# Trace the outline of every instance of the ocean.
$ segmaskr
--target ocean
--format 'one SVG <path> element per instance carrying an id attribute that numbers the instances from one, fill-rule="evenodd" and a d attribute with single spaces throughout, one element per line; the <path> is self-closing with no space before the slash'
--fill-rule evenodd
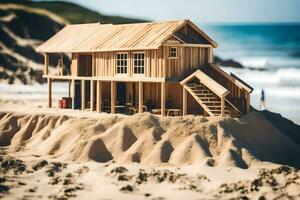
<path id="1" fill-rule="evenodd" d="M 219 47 L 215 50 L 215 54 L 223 59 L 233 59 L 239 62 L 249 69 L 222 68 L 227 71 L 234 73 L 251 85 L 254 89 L 251 95 L 251 105 L 259 110 L 259 101 L 262 89 L 264 89 L 266 97 L 266 106 L 268 110 L 279 113 L 300 125 L 300 24 L 248 24 L 206 25 L 203 27 L 200 23 L 199 27 L 202 27 L 206 33 L 218 43 Z"/>

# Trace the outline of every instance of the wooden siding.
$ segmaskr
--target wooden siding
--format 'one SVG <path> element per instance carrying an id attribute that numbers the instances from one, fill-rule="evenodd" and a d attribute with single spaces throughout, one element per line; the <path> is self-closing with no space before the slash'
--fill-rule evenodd
<path id="1" fill-rule="evenodd" d="M 156 50 L 122 51 L 128 54 L 127 64 L 128 62 L 127 75 L 128 77 L 135 76 L 142 76 L 140 75 L 133 74 L 133 53 L 138 52 L 142 52 L 145 54 L 144 65 L 144 76 L 151 78 L 166 78 L 171 79 L 174 81 L 179 81 L 181 80 L 193 72 L 201 65 L 205 64 L 209 62 L 209 48 L 193 47 L 184 47 L 180 46 L 176 47 L 177 51 L 177 58 L 169 58 L 170 50 L 171 46 L 163 46 Z M 96 52 L 92 54 L 93 56 L 92 65 L 93 63 L 93 76 L 110 77 L 117 76 L 120 74 L 116 74 L 116 54 L 121 52 Z M 71 66 L 72 75 L 75 76 L 82 74 L 90 73 L 90 69 L 85 73 L 85 70 L 83 70 L 88 63 L 82 59 L 76 60 L 81 57 L 81 53 L 73 53 L 72 56 L 72 68 Z"/>

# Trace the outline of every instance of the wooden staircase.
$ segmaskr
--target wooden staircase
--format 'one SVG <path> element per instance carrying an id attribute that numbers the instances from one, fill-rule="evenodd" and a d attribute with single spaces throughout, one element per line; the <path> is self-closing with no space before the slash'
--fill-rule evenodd
<path id="1" fill-rule="evenodd" d="M 194 98 L 209 116 L 229 116 L 230 112 L 226 104 L 226 96 L 231 92 L 225 88 L 210 77 L 201 71 L 197 70 L 179 83 L 183 86 L 184 91 L 184 95 L 183 108 L 183 114 L 186 114 L 187 110 L 186 91 Z"/>
<path id="2" fill-rule="evenodd" d="M 191 84 L 187 84 L 184 86 L 185 88 L 191 95 L 201 106 L 210 116 L 220 116 L 222 111 L 221 102 L 221 98 L 216 95 L 203 84 L 199 83 L 189 83 Z M 231 114 L 230 113 L 226 105 L 224 107 L 224 116 L 228 116 Z"/>

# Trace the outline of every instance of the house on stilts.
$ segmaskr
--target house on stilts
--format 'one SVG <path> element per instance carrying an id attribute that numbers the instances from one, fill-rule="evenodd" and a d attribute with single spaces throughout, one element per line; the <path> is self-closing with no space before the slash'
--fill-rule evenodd
<path id="1" fill-rule="evenodd" d="M 162 115 L 174 115 L 201 114 L 207 116 L 240 116 L 250 111 L 250 94 L 253 90 L 250 86 L 233 74 L 226 73 L 220 67 L 213 63 L 213 49 L 218 46 L 210 37 L 189 20 L 178 20 L 174 21 L 128 24 L 115 25 L 98 23 L 67 25 L 61 30 L 37 48 L 38 52 L 44 53 L 44 76 L 48 82 L 48 107 L 52 107 L 52 80 L 64 80 L 69 82 L 69 108 L 113 113 L 122 112 L 140 113 L 147 111 Z M 56 71 L 49 69 L 49 60 L 53 54 L 61 54 Z M 64 54 L 69 54 L 71 58 L 70 73 L 64 74 L 65 64 L 62 59 Z"/>

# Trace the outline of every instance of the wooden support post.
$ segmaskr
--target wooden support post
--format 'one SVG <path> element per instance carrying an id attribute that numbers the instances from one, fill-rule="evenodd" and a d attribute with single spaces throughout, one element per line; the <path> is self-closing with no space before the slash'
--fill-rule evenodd
<path id="1" fill-rule="evenodd" d="M 85 110 L 85 80 L 81 80 L 81 84 L 82 82 L 81 87 L 81 109 L 84 110 Z"/>
<path id="2" fill-rule="evenodd" d="M 49 78 L 47 79 L 48 83 L 48 108 L 51 108 L 52 106 L 52 79 Z"/>
<path id="3" fill-rule="evenodd" d="M 49 54 L 45 53 L 44 56 L 44 74 L 47 75 L 48 75 L 49 71 Z"/>
<path id="4" fill-rule="evenodd" d="M 221 116 L 224 117 L 225 115 L 225 99 L 223 96 L 221 99 Z"/>
<path id="5" fill-rule="evenodd" d="M 164 116 L 165 116 L 165 82 L 161 82 L 161 115 Z"/>
<path id="6" fill-rule="evenodd" d="M 70 99 L 71 95 L 71 80 L 68 80 L 68 96 Z"/>
<path id="7" fill-rule="evenodd" d="M 209 53 L 209 63 L 213 63 L 213 47 L 209 47 L 208 49 Z"/>
<path id="8" fill-rule="evenodd" d="M 95 81 L 91 80 L 90 87 L 90 110 L 93 111 L 94 111 L 94 82 Z"/>
<path id="9" fill-rule="evenodd" d="M 183 115 L 187 115 L 187 91 L 183 85 Z"/>
<path id="10" fill-rule="evenodd" d="M 115 100 L 116 94 L 116 83 L 113 81 L 111 81 L 111 113 L 113 113 L 114 115 L 115 111 L 115 104 L 116 98 Z"/>
<path id="11" fill-rule="evenodd" d="M 60 74 L 58 75 L 63 75 L 63 67 L 64 63 L 63 60 L 63 55 L 61 52 L 60 57 Z"/>
<path id="12" fill-rule="evenodd" d="M 140 81 L 139 84 L 139 110 L 138 108 L 140 114 L 141 113 L 143 112 L 143 82 Z"/>
<path id="13" fill-rule="evenodd" d="M 166 56 L 168 55 L 166 53 L 167 47 L 163 46 L 163 50 L 162 57 L 164 57 L 163 63 L 164 61 L 163 66 L 163 77 L 166 78 L 166 74 L 167 68 L 166 70 L 167 66 L 166 67 L 167 63 L 167 59 L 168 60 Z"/>
<path id="14" fill-rule="evenodd" d="M 247 113 L 250 112 L 250 93 L 246 92 L 246 111 Z"/>
<path id="15" fill-rule="evenodd" d="M 97 112 L 101 112 L 102 110 L 102 94 L 101 81 L 97 81 Z"/>
<path id="16" fill-rule="evenodd" d="M 73 78 L 71 81 L 72 92 L 71 94 L 72 96 L 71 95 L 72 101 L 72 109 L 75 109 L 75 81 Z"/>

